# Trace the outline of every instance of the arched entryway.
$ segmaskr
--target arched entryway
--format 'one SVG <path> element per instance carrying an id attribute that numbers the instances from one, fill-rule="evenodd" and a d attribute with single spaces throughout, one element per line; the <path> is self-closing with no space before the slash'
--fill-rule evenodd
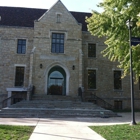
<path id="1" fill-rule="evenodd" d="M 48 74 L 47 90 L 48 94 L 53 95 L 66 95 L 66 74 L 64 70 L 64 69 L 59 66 L 53 66 L 55 67 L 51 68 Z"/>

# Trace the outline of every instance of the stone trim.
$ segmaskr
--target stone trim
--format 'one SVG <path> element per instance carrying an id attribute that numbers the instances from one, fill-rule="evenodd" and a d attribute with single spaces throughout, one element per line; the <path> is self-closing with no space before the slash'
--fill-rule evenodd
<path id="1" fill-rule="evenodd" d="M 64 40 L 67 40 L 68 38 L 68 34 L 67 30 L 50 30 L 49 33 L 49 38 L 51 39 L 52 33 L 64 33 L 65 35 Z M 51 40 L 51 41 L 52 41 L 53 40 Z"/>
<path id="2" fill-rule="evenodd" d="M 117 71 L 122 71 L 123 72 L 125 70 L 117 68 L 112 68 L 112 71 L 119 70 Z"/>
<path id="3" fill-rule="evenodd" d="M 15 67 L 19 67 L 17 66 L 22 67 L 26 67 L 26 64 L 14 64 Z"/>
<path id="4" fill-rule="evenodd" d="M 88 67 L 85 69 L 90 70 L 96 70 L 97 72 L 98 68 L 88 68 Z"/>
<path id="5" fill-rule="evenodd" d="M 7 93 L 8 92 L 17 91 L 27 91 L 27 88 L 23 87 L 25 88 L 6 88 Z"/>

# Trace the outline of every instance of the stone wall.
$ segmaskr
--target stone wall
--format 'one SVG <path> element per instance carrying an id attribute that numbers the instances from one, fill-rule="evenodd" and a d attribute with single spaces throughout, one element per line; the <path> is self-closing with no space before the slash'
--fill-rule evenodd
<path id="1" fill-rule="evenodd" d="M 28 86 L 29 70 L 29 62 L 30 62 L 29 58 L 31 50 L 33 46 L 33 28 L 29 28 L 13 27 L 2 27 L 1 25 L 0 30 L 0 68 L 0 93 L 3 94 L 7 93 L 6 90 L 6 88 L 10 87 L 14 87 L 15 75 L 15 67 L 18 65 L 24 65 L 25 67 L 24 88 Z M 17 39 L 26 39 L 27 41 L 26 50 L 26 54 L 17 54 Z"/>
<path id="2" fill-rule="evenodd" d="M 101 51 L 106 47 L 104 43 L 105 38 L 99 38 L 91 36 L 89 32 L 82 32 L 82 27 L 59 0 L 56 4 L 34 23 L 34 28 L 12 27 L 0 26 L 0 90 L 0 94 L 6 94 L 6 88 L 10 88 L 14 87 L 15 75 L 15 67 L 19 65 L 25 66 L 25 74 L 24 87 L 26 87 L 30 84 L 33 84 L 35 87 L 35 94 L 47 94 L 48 75 L 50 70 L 55 66 L 59 66 L 65 70 L 66 76 L 66 95 L 77 96 L 78 94 L 78 87 L 83 86 L 86 92 L 93 92 L 98 96 L 102 98 L 113 105 L 115 100 L 118 101 L 122 101 L 123 105 L 123 109 L 130 108 L 130 81 L 129 76 L 125 77 L 122 81 L 122 90 L 120 91 L 113 89 L 114 85 L 113 80 L 113 70 L 120 70 L 117 68 L 118 62 L 111 62 L 106 58 L 102 57 Z M 64 33 L 65 37 L 64 48 L 64 53 L 51 53 L 51 41 L 52 33 Z M 96 69 L 96 75 L 97 89 L 93 90 L 88 90 L 88 69 Z M 17 54 L 17 39 L 27 39 L 26 54 Z M 96 58 L 88 58 L 88 43 L 94 43 L 97 45 L 96 50 Z M 137 83 L 135 87 L 136 108 L 139 108 L 140 104 L 140 91 Z M 61 16 L 58 23 L 57 15 Z M 34 47 L 34 52 L 30 53 Z M 40 68 L 40 64 L 42 64 L 42 68 Z M 73 66 L 76 68 L 73 71 Z"/>
<path id="3" fill-rule="evenodd" d="M 34 45 L 36 48 L 34 55 L 33 74 L 33 84 L 36 88 L 35 92 L 38 93 L 47 93 L 47 85 L 48 73 L 51 68 L 55 66 L 59 66 L 63 68 L 69 77 L 67 79 L 67 91 L 66 95 L 77 95 L 78 93 L 78 88 L 82 83 L 82 79 L 81 75 L 82 69 L 79 63 L 82 62 L 78 59 L 82 59 L 80 53 L 79 53 L 82 48 L 81 41 L 82 34 L 81 29 L 81 25 L 79 25 L 75 19 L 65 7 L 60 3 L 62 2 L 58 2 L 55 6 L 43 15 L 39 20 L 35 22 L 34 35 Z M 52 33 L 64 33 L 65 37 L 64 48 L 64 53 L 51 53 L 51 41 Z M 60 22 L 57 22 L 57 14 L 58 12 L 61 16 Z M 42 64 L 44 68 L 40 69 L 39 65 Z M 72 69 L 73 64 L 75 66 L 75 70 Z"/>
<path id="4" fill-rule="evenodd" d="M 6 99 L 7 97 L 7 95 L 5 94 L 0 94 L 0 110 L 2 107 L 2 101 Z"/>
<path id="5" fill-rule="evenodd" d="M 129 76 L 128 76 L 123 79 L 122 80 L 122 90 L 114 90 L 113 71 L 116 70 L 121 70 L 123 74 L 123 70 L 122 70 L 117 67 L 118 63 L 116 62 L 111 62 L 101 54 L 101 51 L 105 49 L 105 43 L 104 45 L 105 38 L 99 38 L 92 36 L 87 32 L 83 32 L 83 52 L 84 56 L 83 57 L 84 63 L 83 67 L 84 79 L 83 84 L 84 82 L 85 91 L 93 92 L 93 93 L 102 98 L 113 105 L 114 105 L 114 101 L 123 101 L 122 103 L 123 109 L 130 108 L 130 101 L 131 97 L 130 88 L 130 81 Z M 96 79 L 97 89 L 93 90 L 88 89 L 88 69 L 95 69 L 96 71 Z M 97 44 L 96 51 L 96 58 L 88 58 L 88 43 L 92 43 Z M 135 98 L 139 99 L 136 102 L 136 108 L 139 108 L 140 102 L 140 91 L 138 88 L 138 84 L 135 84 Z"/>

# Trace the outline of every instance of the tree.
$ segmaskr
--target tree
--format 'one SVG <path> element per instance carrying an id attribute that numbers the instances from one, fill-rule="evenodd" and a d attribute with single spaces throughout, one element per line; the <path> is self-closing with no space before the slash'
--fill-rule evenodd
<path id="1" fill-rule="evenodd" d="M 103 2 L 99 4 L 99 7 L 101 7 L 105 10 L 101 13 L 99 13 L 95 11 L 92 11 L 92 16 L 88 18 L 86 18 L 86 22 L 88 23 L 88 29 L 91 34 L 95 36 L 101 37 L 105 36 L 106 38 L 105 44 L 107 45 L 106 49 L 102 51 L 102 53 L 104 57 L 108 57 L 111 61 L 118 61 L 119 63 L 118 67 L 123 69 L 124 70 L 123 77 L 129 74 L 130 65 L 129 42 L 129 37 L 128 28 L 126 25 L 126 21 L 130 19 L 131 20 L 133 20 L 134 24 L 131 30 L 132 32 L 132 36 L 135 37 L 140 37 L 140 17 L 137 15 L 140 14 L 140 4 L 139 0 L 104 0 Z M 138 46 L 132 46 L 133 58 L 133 70 L 135 74 L 136 78 L 137 81 L 140 75 L 140 45 L 136 45 Z"/>

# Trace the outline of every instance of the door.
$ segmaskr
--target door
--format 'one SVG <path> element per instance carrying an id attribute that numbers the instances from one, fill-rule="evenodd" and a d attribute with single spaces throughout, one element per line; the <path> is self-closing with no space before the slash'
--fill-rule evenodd
<path id="1" fill-rule="evenodd" d="M 64 70 L 60 67 L 54 67 L 54 68 L 50 70 L 48 78 L 48 94 L 51 95 L 65 95 L 65 80 L 66 82 L 65 77 L 65 75 Z"/>

